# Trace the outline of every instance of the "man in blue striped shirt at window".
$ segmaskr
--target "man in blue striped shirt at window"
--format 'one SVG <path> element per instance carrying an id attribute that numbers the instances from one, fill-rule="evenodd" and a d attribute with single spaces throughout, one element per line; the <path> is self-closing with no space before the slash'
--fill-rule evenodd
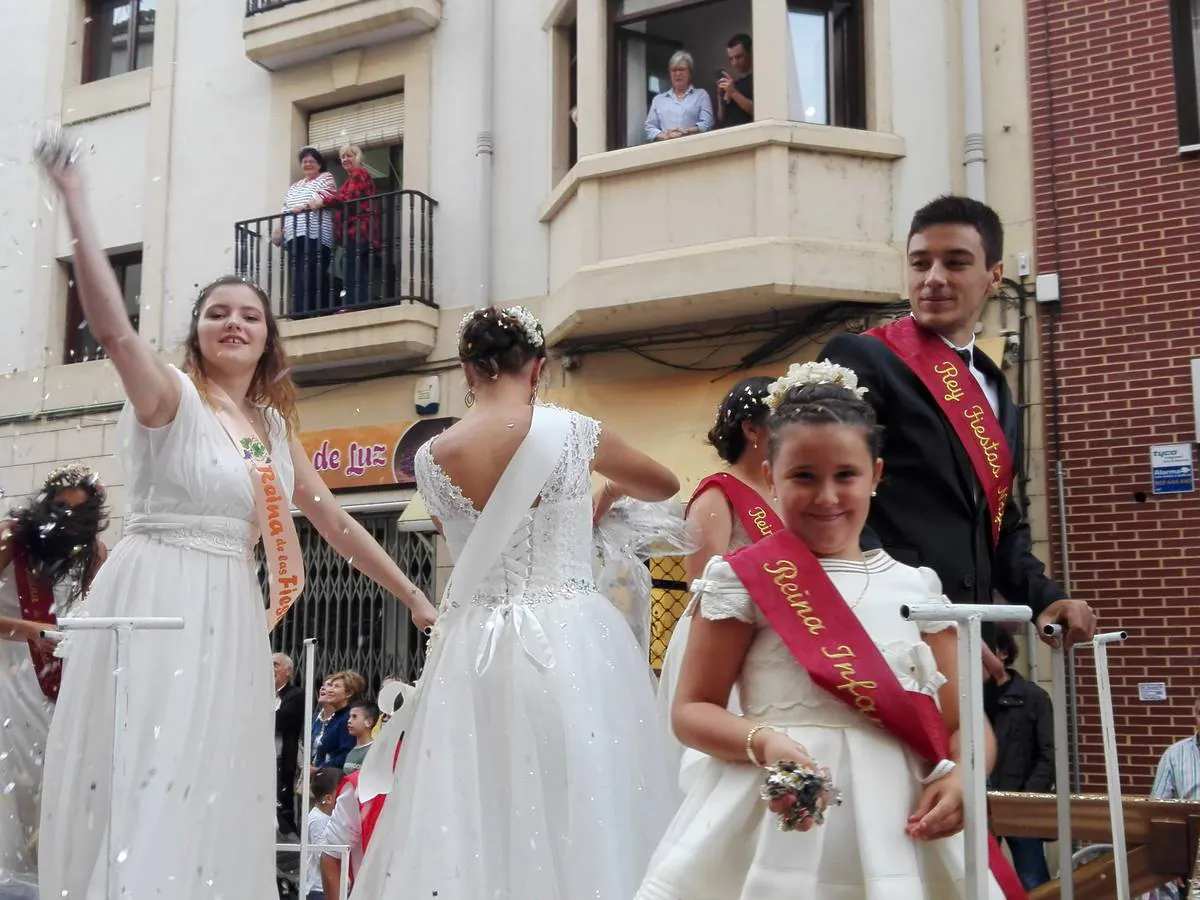
<path id="1" fill-rule="evenodd" d="M 1164 752 L 1159 762 L 1151 794 L 1154 799 L 1200 800 L 1200 697 L 1193 703 L 1193 712 L 1197 720 L 1197 733 L 1171 745 Z M 1151 896 L 1158 900 L 1171 900 L 1183 894 L 1172 887 L 1158 888 Z"/>
<path id="2" fill-rule="evenodd" d="M 646 139 L 651 142 L 666 140 L 711 130 L 714 122 L 712 102 L 707 90 L 693 86 L 694 59 L 687 51 L 679 50 L 672 55 L 669 62 L 671 89 L 657 95 L 652 102 L 645 124 Z"/>

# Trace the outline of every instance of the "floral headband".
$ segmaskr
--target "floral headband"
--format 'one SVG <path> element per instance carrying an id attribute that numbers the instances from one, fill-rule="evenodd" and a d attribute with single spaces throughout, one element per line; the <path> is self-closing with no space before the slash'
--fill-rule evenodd
<path id="1" fill-rule="evenodd" d="M 869 391 L 866 387 L 859 388 L 856 373 L 850 369 L 827 361 L 798 364 L 793 363 L 783 377 L 768 386 L 768 395 L 764 402 L 773 410 L 778 408 L 789 390 L 798 386 L 828 384 L 849 390 L 861 398 Z"/>
<path id="2" fill-rule="evenodd" d="M 536 349 L 543 346 L 545 342 L 543 331 L 540 323 L 530 310 L 523 306 L 512 306 L 497 310 L 502 320 L 507 319 L 511 320 L 511 325 L 520 329 L 524 334 L 529 344 Z M 475 310 L 462 317 L 458 331 L 458 337 L 460 341 L 466 328 L 476 317 L 479 311 Z M 502 321 L 502 325 L 510 324 Z M 465 348 L 470 351 L 472 347 Z"/>
<path id="3" fill-rule="evenodd" d="M 88 466 L 82 463 L 73 463 L 53 470 L 43 480 L 43 490 L 56 490 L 75 487 L 84 487 L 91 488 L 103 495 L 106 491 L 105 486 L 94 471 Z"/>

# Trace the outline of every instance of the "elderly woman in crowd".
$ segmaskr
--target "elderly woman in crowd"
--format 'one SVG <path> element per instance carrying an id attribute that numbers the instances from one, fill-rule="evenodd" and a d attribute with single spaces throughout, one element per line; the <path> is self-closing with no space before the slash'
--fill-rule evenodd
<path id="1" fill-rule="evenodd" d="M 318 311 L 322 294 L 330 293 L 330 267 L 334 233 L 333 215 L 331 211 L 318 211 L 336 195 L 337 187 L 332 175 L 328 172 L 324 156 L 314 147 L 304 147 L 297 153 L 302 177 L 288 188 L 283 207 L 283 223 L 273 232 L 272 241 L 277 244 L 283 242 L 286 247 L 293 292 L 291 315 L 303 315 Z"/>
<path id="2" fill-rule="evenodd" d="M 645 122 L 646 141 L 661 141 L 712 130 L 714 122 L 712 102 L 707 90 L 693 86 L 694 59 L 687 51 L 679 50 L 672 55 L 669 62 L 671 88 L 654 98 Z"/>
<path id="3" fill-rule="evenodd" d="M 355 145 L 347 145 L 340 150 L 339 159 L 348 177 L 327 201 L 341 205 L 336 212 L 335 231 L 343 246 L 343 277 L 344 306 L 366 305 L 371 299 L 370 264 L 372 252 L 379 249 L 379 212 L 377 204 L 368 200 L 376 194 L 375 185 L 369 171 L 362 165 L 363 155 L 361 149 Z M 321 197 L 313 201 L 316 209 L 325 202 Z"/>
<path id="4" fill-rule="evenodd" d="M 348 731 L 349 709 L 352 703 L 363 694 L 366 685 L 362 675 L 353 671 L 341 671 L 328 676 L 319 691 L 318 702 L 320 708 L 314 714 L 311 725 L 312 735 L 312 756 L 310 763 L 313 770 L 323 768 L 342 768 L 347 754 L 355 746 L 356 740 Z"/>

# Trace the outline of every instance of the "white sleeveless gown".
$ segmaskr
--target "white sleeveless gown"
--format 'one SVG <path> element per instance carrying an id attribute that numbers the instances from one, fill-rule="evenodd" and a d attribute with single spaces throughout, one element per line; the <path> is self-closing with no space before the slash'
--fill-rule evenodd
<path id="1" fill-rule="evenodd" d="M 630 900 L 673 810 L 673 783 L 656 720 L 653 675 L 623 615 L 594 587 L 591 563 L 590 464 L 599 435 L 599 423 L 573 412 L 567 446 L 542 492 L 539 505 L 525 515 L 507 547 L 469 603 L 443 610 L 431 647 L 413 719 L 401 748 L 395 782 L 353 888 L 358 900 Z M 479 515 L 434 461 L 427 444 L 415 456 L 418 487 L 456 559 Z"/>
<path id="2" fill-rule="evenodd" d="M 183 394 L 175 421 L 160 429 L 143 428 L 127 404 L 119 422 L 120 452 L 130 493 L 123 537 L 95 578 L 86 608 L 91 616 L 180 616 L 187 622 L 183 631 L 134 633 L 131 651 L 126 773 L 114 786 L 125 830 L 114 839 L 129 896 L 181 900 L 272 900 L 277 897 L 274 873 L 274 690 L 264 603 L 252 557 L 257 531 L 252 481 L 246 464 L 189 379 L 179 372 Z M 47 750 L 39 861 L 42 898 L 107 900 L 104 850 L 107 831 L 113 707 L 113 639 L 107 631 L 73 634 Z M 293 469 L 282 419 L 269 410 L 273 462 L 288 497 L 293 487 Z"/>

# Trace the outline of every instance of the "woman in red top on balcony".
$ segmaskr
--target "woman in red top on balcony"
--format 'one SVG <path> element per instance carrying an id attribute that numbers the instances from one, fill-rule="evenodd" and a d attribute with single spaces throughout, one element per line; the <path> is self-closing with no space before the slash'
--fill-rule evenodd
<path id="1" fill-rule="evenodd" d="M 339 151 L 339 159 L 348 177 L 327 202 L 339 205 L 334 233 L 343 245 L 342 277 L 343 281 L 342 307 L 353 307 L 367 304 L 371 301 L 373 274 L 377 279 L 379 270 L 372 267 L 372 252 L 379 249 L 377 203 L 369 199 L 375 196 L 376 188 L 370 173 L 362 164 L 362 150 L 355 145 L 346 145 Z"/>

